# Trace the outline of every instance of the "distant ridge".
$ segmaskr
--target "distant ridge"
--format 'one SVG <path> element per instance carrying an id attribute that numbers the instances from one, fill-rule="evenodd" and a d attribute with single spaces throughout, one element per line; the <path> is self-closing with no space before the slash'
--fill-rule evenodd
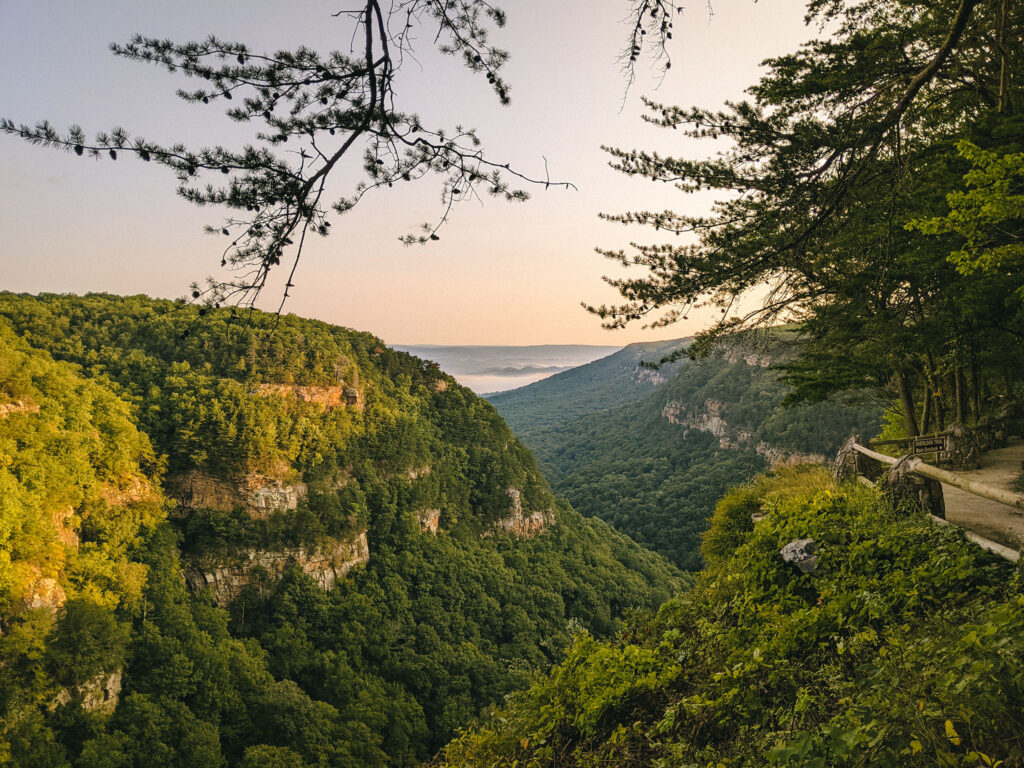
<path id="1" fill-rule="evenodd" d="M 519 435 L 565 423 L 584 415 L 637 400 L 647 395 L 659 384 L 672 377 L 683 363 L 675 361 L 656 370 L 640 367 L 640 362 L 656 362 L 675 350 L 688 346 L 691 338 L 634 343 L 602 358 L 525 386 L 503 392 L 486 394 L 482 396 L 496 406 L 511 427 Z"/>
<path id="2" fill-rule="evenodd" d="M 526 385 L 550 376 L 555 373 L 577 367 L 619 351 L 622 347 L 614 346 L 563 344 L 517 346 L 499 345 L 399 345 L 394 348 L 434 362 L 445 372 L 455 377 L 459 382 L 478 393 L 487 392 L 495 393 Z"/>

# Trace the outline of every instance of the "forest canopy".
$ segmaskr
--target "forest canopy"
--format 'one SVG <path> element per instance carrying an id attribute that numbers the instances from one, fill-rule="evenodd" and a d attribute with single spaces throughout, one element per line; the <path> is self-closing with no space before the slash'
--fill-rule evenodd
<path id="1" fill-rule="evenodd" d="M 1024 44 L 1024 10 L 1019 3 L 943 0 L 939 2 L 811 2 L 807 16 L 829 34 L 766 62 L 766 73 L 748 89 L 749 98 L 715 109 L 648 103 L 650 122 L 722 148 L 706 160 L 609 147 L 613 165 L 624 173 L 672 184 L 683 193 L 712 189 L 720 199 L 709 214 L 644 211 L 607 215 L 610 221 L 651 226 L 657 231 L 683 237 L 671 243 L 637 244 L 630 250 L 604 250 L 608 258 L 646 274 L 609 281 L 620 290 L 624 304 L 591 308 L 614 328 L 642 319 L 655 325 L 673 322 L 706 301 L 721 308 L 721 320 L 707 334 L 713 336 L 781 321 L 799 322 L 803 353 L 787 370 L 800 398 L 820 399 L 842 389 L 879 388 L 901 414 L 907 434 L 926 432 L 999 412 L 1004 397 L 1019 398 L 1019 363 L 1024 335 L 1019 253 L 1022 230 L 1019 157 L 1024 141 Z"/>

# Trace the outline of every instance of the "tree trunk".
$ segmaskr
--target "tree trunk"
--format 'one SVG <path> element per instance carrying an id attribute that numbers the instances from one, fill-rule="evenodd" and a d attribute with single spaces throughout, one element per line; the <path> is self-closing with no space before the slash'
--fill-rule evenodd
<path id="1" fill-rule="evenodd" d="M 934 403 L 936 422 L 936 431 L 940 432 L 944 430 L 946 425 L 946 412 L 945 405 L 941 388 L 941 378 L 937 378 L 934 384 Z"/>
<path id="2" fill-rule="evenodd" d="M 933 398 L 931 388 L 926 381 L 923 406 L 922 409 L 921 423 L 920 427 L 922 434 L 928 434 L 931 424 Z"/>
<path id="3" fill-rule="evenodd" d="M 915 416 L 915 411 L 912 394 L 907 376 L 904 370 L 899 370 L 896 374 L 896 381 L 903 410 L 906 422 L 908 435 L 914 437 L 919 436 L 918 427 Z"/>
<path id="4" fill-rule="evenodd" d="M 965 385 L 965 381 L 962 367 L 957 366 L 953 372 L 956 422 L 961 425 L 966 424 L 966 415 L 965 402 L 966 398 Z"/>
<path id="5" fill-rule="evenodd" d="M 1002 113 L 1005 111 L 1006 101 L 1007 77 L 1007 69 L 1005 39 L 1005 32 L 1007 8 L 1007 0 L 1002 0 L 999 23 L 998 34 L 998 46 L 1000 50 L 1000 67 L 997 112 Z"/>
<path id="6" fill-rule="evenodd" d="M 976 354 L 972 349 L 971 372 L 972 394 L 972 410 L 976 424 L 982 415 L 982 406 L 981 385 L 980 368 Z"/>

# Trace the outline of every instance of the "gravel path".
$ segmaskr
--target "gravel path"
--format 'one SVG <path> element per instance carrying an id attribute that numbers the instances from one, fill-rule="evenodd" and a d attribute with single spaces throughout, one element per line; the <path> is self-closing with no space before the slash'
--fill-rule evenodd
<path id="1" fill-rule="evenodd" d="M 1024 513 L 1011 507 L 979 497 L 948 485 L 943 484 L 947 520 L 962 526 L 996 542 L 1020 551 L 1024 548 Z M 966 478 L 1007 490 L 1014 490 L 1011 486 L 1020 473 L 1024 459 L 1024 438 L 1011 438 L 1008 447 L 987 452 L 982 456 L 980 469 L 958 473 Z"/>

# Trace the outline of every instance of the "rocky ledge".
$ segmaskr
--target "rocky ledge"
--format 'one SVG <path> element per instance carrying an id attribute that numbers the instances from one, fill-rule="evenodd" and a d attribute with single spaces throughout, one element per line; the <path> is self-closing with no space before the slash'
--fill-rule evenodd
<path id="1" fill-rule="evenodd" d="M 510 498 L 510 508 L 507 515 L 497 520 L 493 525 L 492 530 L 486 531 L 481 535 L 486 538 L 496 532 L 509 533 L 521 538 L 529 538 L 540 533 L 554 522 L 554 514 L 552 510 L 540 510 L 527 514 L 523 508 L 521 490 L 509 487 L 506 491 Z"/>
<path id="2" fill-rule="evenodd" d="M 243 589 L 256 580 L 258 574 L 265 574 L 273 581 L 277 581 L 290 563 L 294 562 L 325 590 L 330 590 L 338 580 L 343 579 L 354 567 L 367 563 L 369 559 L 369 549 L 366 531 L 362 531 L 351 538 L 341 541 L 322 544 L 311 550 L 296 548 L 277 551 L 247 550 L 234 562 L 206 568 L 193 568 L 186 571 L 185 578 L 190 589 L 197 593 L 203 590 L 209 590 L 215 604 L 222 606 L 231 602 Z"/>
<path id="3" fill-rule="evenodd" d="M 169 480 L 168 489 L 177 502 L 179 507 L 186 510 L 209 509 L 226 512 L 242 507 L 254 519 L 266 519 L 275 513 L 294 510 L 308 492 L 307 486 L 302 482 L 289 484 L 278 479 L 255 473 L 251 473 L 235 481 L 221 479 L 193 470 Z"/>
<path id="4" fill-rule="evenodd" d="M 766 459 L 772 469 L 806 463 L 827 463 L 825 455 L 817 454 L 788 452 L 765 441 L 756 441 L 753 430 L 733 427 L 724 418 L 725 407 L 719 400 L 707 400 L 700 409 L 679 401 L 668 401 L 662 411 L 662 417 L 673 424 L 709 433 L 718 439 L 720 449 L 751 449 Z"/>
<path id="5" fill-rule="evenodd" d="M 116 670 L 109 673 L 102 673 L 85 683 L 71 689 L 62 689 L 58 694 L 53 704 L 53 708 L 74 702 L 78 702 L 85 711 L 108 715 L 113 713 L 117 706 L 122 688 L 122 670 Z"/>
<path id="6" fill-rule="evenodd" d="M 0 403 L 0 419 L 5 418 L 14 413 L 35 413 L 39 411 L 39 405 L 37 404 L 22 400 L 17 400 L 13 402 Z"/>
<path id="7" fill-rule="evenodd" d="M 431 508 L 424 508 L 415 510 L 416 516 L 422 532 L 438 533 L 441 509 Z"/>
<path id="8" fill-rule="evenodd" d="M 306 403 L 318 404 L 328 410 L 341 407 L 347 407 L 362 411 L 364 407 L 363 392 L 356 387 L 343 385 L 333 386 L 308 386 L 284 384 L 260 384 L 257 393 L 261 396 L 279 396 L 285 398 L 294 398 Z"/>

